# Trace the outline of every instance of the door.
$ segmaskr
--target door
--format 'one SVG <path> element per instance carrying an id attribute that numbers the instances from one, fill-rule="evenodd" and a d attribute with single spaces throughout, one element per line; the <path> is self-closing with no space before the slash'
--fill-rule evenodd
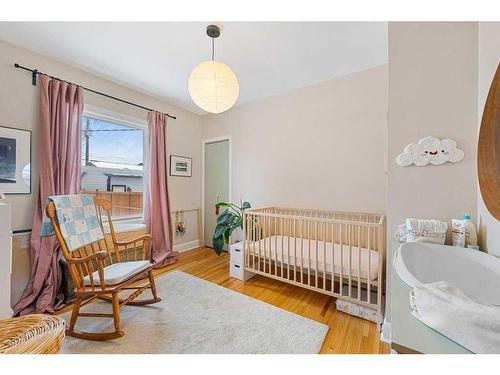
<path id="1" fill-rule="evenodd" d="M 204 192 L 204 220 L 205 224 L 204 231 L 204 245 L 212 248 L 212 238 L 215 230 L 217 215 L 216 216 L 215 204 L 219 201 L 223 201 L 227 202 L 229 199 L 229 139 L 218 141 L 205 144 L 205 164 L 204 168 L 205 172 L 204 181 L 205 181 Z"/>

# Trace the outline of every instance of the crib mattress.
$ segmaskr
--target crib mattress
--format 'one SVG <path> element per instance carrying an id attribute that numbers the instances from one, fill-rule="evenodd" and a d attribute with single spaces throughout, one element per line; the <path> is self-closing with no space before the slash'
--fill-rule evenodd
<path id="1" fill-rule="evenodd" d="M 324 271 L 330 275 L 333 273 L 337 276 L 342 275 L 347 278 L 350 269 L 351 278 L 357 279 L 359 275 L 361 279 L 368 279 L 372 281 L 377 279 L 378 275 L 379 259 L 379 255 L 377 251 L 361 248 L 361 252 L 356 246 L 343 245 L 341 250 L 341 245 L 336 243 L 333 247 L 331 242 L 318 241 L 278 235 L 273 235 L 258 241 L 248 243 L 247 250 L 250 256 L 265 257 L 286 265 L 301 267 L 306 272 L 310 267 L 311 271 L 316 270 L 316 262 L 319 273 Z M 259 253 L 259 243 L 260 245 L 260 256 Z M 324 254 L 326 254 L 326 264 L 325 258 Z"/>

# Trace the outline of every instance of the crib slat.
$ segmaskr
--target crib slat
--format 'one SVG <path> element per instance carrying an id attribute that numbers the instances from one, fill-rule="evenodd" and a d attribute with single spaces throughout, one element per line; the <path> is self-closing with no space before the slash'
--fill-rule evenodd
<path id="1" fill-rule="evenodd" d="M 307 221 L 308 242 L 308 255 L 307 259 L 308 263 L 308 284 L 310 287 L 311 283 L 311 240 L 310 221 Z"/>
<path id="2" fill-rule="evenodd" d="M 342 224 L 340 224 L 339 232 L 340 242 L 340 275 L 339 294 L 342 295 L 343 295 L 343 241 L 342 228 Z"/>
<path id="3" fill-rule="evenodd" d="M 273 261 L 272 242 L 272 217 L 268 217 L 267 224 L 267 234 L 268 240 L 269 256 L 268 261 L 269 259 L 268 272 L 273 275 L 273 270 L 272 265 Z"/>
<path id="4" fill-rule="evenodd" d="M 257 216 L 253 215 L 251 220 L 252 232 L 252 244 L 253 264 L 253 268 L 256 269 L 256 241 L 257 237 L 256 230 L 257 225 L 256 224 L 256 217 Z"/>
<path id="5" fill-rule="evenodd" d="M 258 266 L 259 272 L 261 269 L 261 261 L 262 257 L 261 252 L 261 245 L 263 232 L 262 225 L 263 218 L 261 215 L 258 219 L 258 231 L 259 231 L 257 239 L 258 241 Z"/>
<path id="6" fill-rule="evenodd" d="M 254 239 L 253 232 L 252 219 L 252 215 L 247 213 L 247 224 L 246 222 L 247 228 L 247 232 L 249 237 L 247 237 L 247 246 L 246 244 L 247 249 L 249 266 L 251 265 L 252 268 L 254 268 L 254 261 L 253 263 L 254 255 L 253 247 Z"/>
<path id="7" fill-rule="evenodd" d="M 247 217 L 245 213 L 243 211 L 243 219 L 242 223 L 243 227 L 243 242 L 242 246 L 243 258 L 243 268 L 247 267 L 249 266 L 249 262 L 248 251 L 246 248 L 248 239 L 248 234 Z"/>
<path id="8" fill-rule="evenodd" d="M 326 276 L 327 258 L 327 224 L 325 221 L 323 224 L 323 273 L 323 290 L 327 291 L 326 290 L 326 280 L 327 274 Z"/>
<path id="9" fill-rule="evenodd" d="M 246 238 L 245 252 L 247 253 L 248 258 L 248 266 L 252 268 L 254 267 L 254 264 L 252 260 L 254 255 L 252 255 L 253 251 L 251 250 L 253 242 L 253 236 L 252 219 L 251 215 L 246 215 L 247 220 L 246 224 L 248 236 Z"/>
<path id="10" fill-rule="evenodd" d="M 248 255 L 249 267 L 251 263 L 251 268 L 255 268 L 255 261 L 254 240 L 254 229 L 252 223 L 253 218 L 251 214 L 247 214 L 247 229 L 249 236 L 247 243 Z"/>
<path id="11" fill-rule="evenodd" d="M 348 229 L 349 243 L 349 264 L 348 283 L 348 296 L 351 297 L 352 281 L 351 275 L 352 271 L 352 252 L 351 233 L 352 227 L 349 223 Z"/>
<path id="12" fill-rule="evenodd" d="M 273 257 L 273 246 L 272 242 L 273 238 L 273 234 L 272 230 L 273 226 L 273 222 L 274 218 L 270 216 L 268 225 L 269 227 L 269 238 L 270 258 L 270 265 L 269 263 L 270 268 L 270 272 L 272 275 L 273 269 L 272 265 L 273 263 L 276 265 L 276 259 L 277 253 L 276 255 L 277 250 L 275 248 L 274 255 Z M 275 270 L 276 272 L 276 267 L 275 268 L 274 266 Z M 276 275 L 275 271 L 274 275 Z"/>
<path id="13" fill-rule="evenodd" d="M 371 272 L 371 236 L 370 227 L 367 227 L 368 233 L 368 272 L 366 276 L 367 280 L 367 302 L 371 304 L 371 280 L 370 276 Z"/>
<path id="14" fill-rule="evenodd" d="M 287 279 L 290 280 L 290 246 L 291 228 L 291 219 L 288 219 L 287 221 L 288 233 L 287 244 L 288 242 L 287 249 L 287 258 L 288 256 L 287 265 Z"/>
<path id="15" fill-rule="evenodd" d="M 319 244 L 318 229 L 318 223 L 316 220 L 315 225 L 315 237 L 316 241 L 315 252 L 315 287 L 318 287 L 318 248 Z"/>
<path id="16" fill-rule="evenodd" d="M 269 220 L 269 216 L 265 216 L 264 219 L 264 236 L 263 240 L 264 250 L 264 272 L 270 273 L 270 269 L 269 268 L 266 272 L 267 262 L 267 252 L 268 250 L 267 245 L 267 241 L 269 234 L 268 235 L 267 225 Z"/>
<path id="17" fill-rule="evenodd" d="M 267 235 L 268 237 L 267 230 L 267 224 L 268 216 L 265 216 L 263 219 L 263 236 L 262 240 L 263 246 L 263 262 L 264 272 L 270 273 L 267 270 L 266 272 L 267 264 Z"/>
<path id="18" fill-rule="evenodd" d="M 269 272 L 272 276 L 273 274 L 273 263 L 274 259 L 273 250 L 273 238 L 272 227 L 273 217 L 269 216 L 267 224 L 268 232 L 268 238 L 269 258 Z"/>
<path id="19" fill-rule="evenodd" d="M 278 252 L 277 233 L 277 222 L 278 218 L 274 218 L 274 231 L 275 249 L 275 275 L 278 275 Z"/>
<path id="20" fill-rule="evenodd" d="M 280 231 L 281 237 L 281 274 L 280 272 L 282 279 L 284 276 L 284 271 L 283 267 L 284 259 L 284 241 L 283 222 L 283 218 L 279 218 Z"/>
<path id="21" fill-rule="evenodd" d="M 272 226 L 273 218 L 269 216 L 269 220 L 267 221 L 267 225 L 269 240 L 269 272 L 272 276 L 273 272 L 273 246 L 272 241 L 273 243 L 273 237 Z"/>
<path id="22" fill-rule="evenodd" d="M 255 250 L 256 252 L 255 243 L 255 228 L 254 221 L 255 219 L 253 215 L 248 215 L 248 224 L 250 227 L 250 232 L 251 240 L 248 246 L 252 249 L 251 250 L 252 268 L 255 269 L 256 268 L 255 255 L 256 257 Z"/>
<path id="23" fill-rule="evenodd" d="M 263 266 L 263 271 L 266 272 L 266 256 L 265 241 L 266 235 L 265 230 L 265 226 L 266 216 L 262 217 L 261 218 L 261 235 L 259 243 L 259 246 L 263 246 L 262 247 L 263 252 L 261 256 Z"/>
<path id="24" fill-rule="evenodd" d="M 304 253 L 303 249 L 304 247 L 304 221 L 302 218 L 301 222 L 300 239 L 300 247 L 301 245 L 300 252 L 300 282 L 303 283 L 304 272 L 303 269 L 304 263 L 303 259 Z"/>
<path id="25" fill-rule="evenodd" d="M 358 240 L 357 238 L 358 256 L 358 284 L 357 299 L 360 300 L 361 298 L 361 262 L 362 248 L 360 238 L 361 240 L 361 226 L 358 226 L 357 228 Z"/>
<path id="26" fill-rule="evenodd" d="M 331 235 L 332 245 L 332 252 L 331 271 L 331 291 L 334 292 L 335 276 L 334 270 L 335 256 L 335 227 L 334 223 L 331 223 L 332 237 Z"/>
<path id="27" fill-rule="evenodd" d="M 297 281 L 297 220 L 294 216 L 293 221 L 293 270 L 293 281 Z"/>

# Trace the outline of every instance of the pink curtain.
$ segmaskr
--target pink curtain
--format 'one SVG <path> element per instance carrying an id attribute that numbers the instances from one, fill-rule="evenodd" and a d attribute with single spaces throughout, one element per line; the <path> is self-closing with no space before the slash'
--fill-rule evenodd
<path id="1" fill-rule="evenodd" d="M 23 315 L 31 313 L 52 313 L 56 309 L 62 307 L 63 296 L 60 288 L 62 273 L 58 262 L 61 255 L 55 236 L 41 238 L 39 234 L 48 195 L 77 194 L 80 189 L 80 179 L 81 117 L 83 109 L 83 93 L 80 87 L 57 80 L 52 80 L 44 75 L 39 75 L 39 82 L 40 92 L 39 125 L 37 133 L 38 147 L 38 153 L 39 187 L 36 202 L 31 237 L 31 275 L 30 280 L 20 300 L 13 308 L 16 315 Z"/>
<path id="2" fill-rule="evenodd" d="M 145 221 L 149 232 L 152 236 L 152 241 L 151 256 L 155 263 L 157 268 L 162 267 L 175 262 L 177 258 L 177 253 L 173 251 L 173 233 L 168 192 L 167 177 L 166 140 L 166 115 L 156 112 L 149 112 L 148 117 L 149 143 L 149 182 L 146 189 L 145 202 Z"/>

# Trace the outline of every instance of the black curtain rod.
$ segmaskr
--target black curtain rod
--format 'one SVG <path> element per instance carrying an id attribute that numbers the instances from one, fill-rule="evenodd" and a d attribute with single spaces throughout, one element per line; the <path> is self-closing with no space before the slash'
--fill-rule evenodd
<path id="1" fill-rule="evenodd" d="M 149 111 L 154 111 L 154 110 L 132 102 L 110 95 L 100 92 L 80 85 L 76 85 L 87 91 L 124 103 L 133 106 Z M 15 62 L 14 67 L 16 68 L 31 72 L 32 74 L 32 85 L 36 86 L 36 77 L 38 74 L 42 74 L 46 75 L 52 79 L 54 79 L 65 82 L 69 84 L 74 84 L 74 83 L 55 77 L 49 75 L 41 72 L 36 69 L 31 69 L 23 66 Z M 164 114 L 168 117 L 172 119 L 176 119 L 176 117 L 169 114 Z"/>

